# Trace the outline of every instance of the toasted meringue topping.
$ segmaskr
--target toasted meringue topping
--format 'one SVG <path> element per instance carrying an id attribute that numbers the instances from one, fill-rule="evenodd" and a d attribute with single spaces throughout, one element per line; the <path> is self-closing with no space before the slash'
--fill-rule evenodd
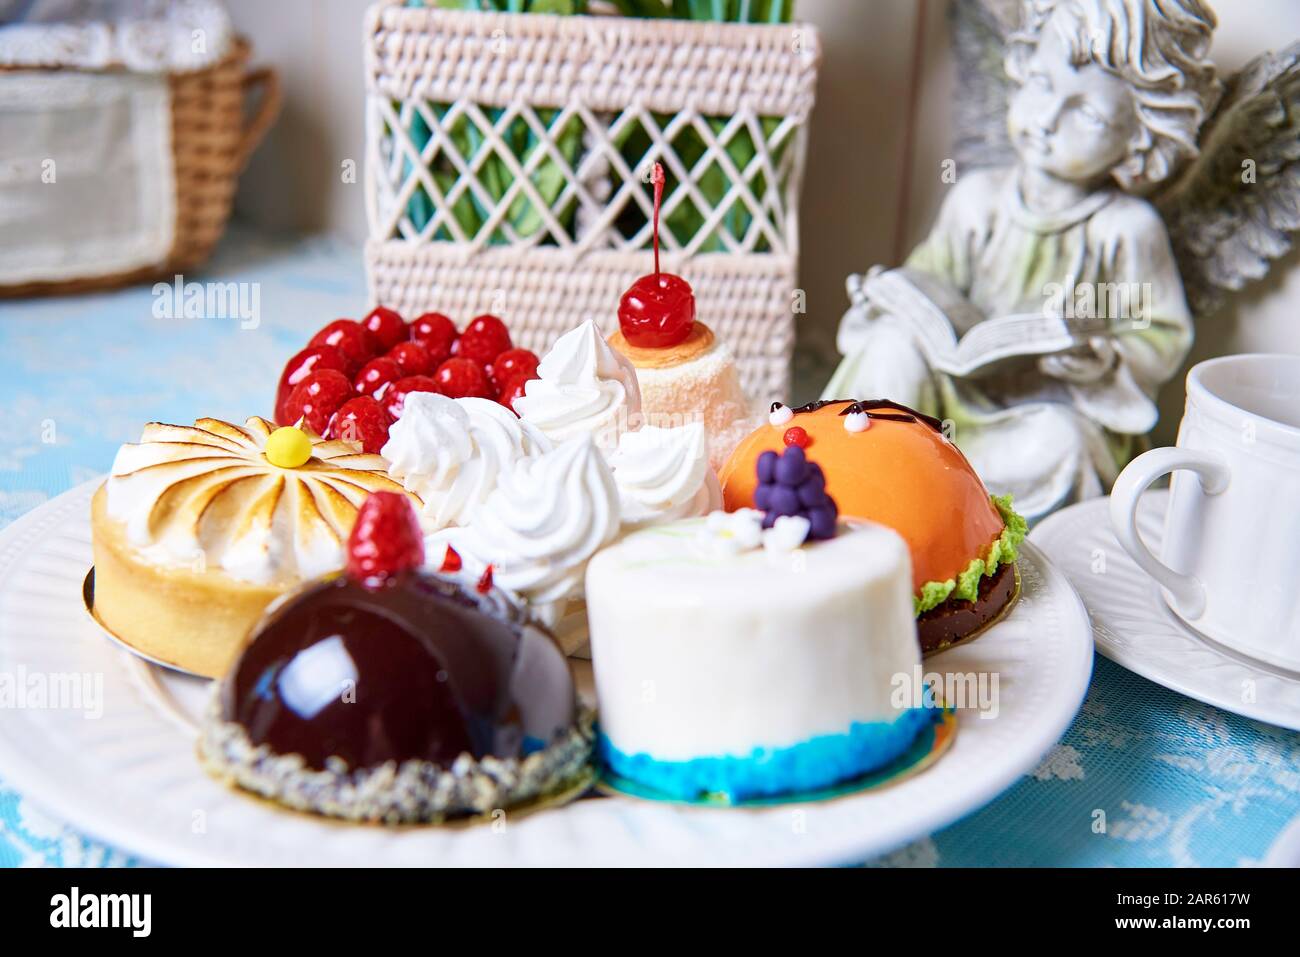
<path id="1" fill-rule="evenodd" d="M 151 423 L 145 426 L 140 442 L 120 447 L 107 486 L 107 515 L 125 524 L 129 542 L 158 564 L 219 567 L 234 578 L 264 584 L 312 577 L 343 567 L 347 538 L 360 505 L 372 491 L 408 492 L 387 476 L 387 462 L 379 455 L 359 453 L 347 443 L 311 436 L 312 456 L 298 468 L 281 468 L 268 461 L 264 449 L 275 424 L 253 416 L 242 427 L 204 417 L 192 427 Z"/>

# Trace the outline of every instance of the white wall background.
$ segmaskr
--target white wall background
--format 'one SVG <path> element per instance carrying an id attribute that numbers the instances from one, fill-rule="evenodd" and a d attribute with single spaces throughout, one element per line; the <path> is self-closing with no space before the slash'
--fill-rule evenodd
<path id="1" fill-rule="evenodd" d="M 844 276 L 878 262 L 892 263 L 924 234 L 945 189 L 938 175 L 947 152 L 949 93 L 956 79 L 947 52 L 946 0 L 796 0 L 797 16 L 818 26 L 824 51 L 802 206 L 802 281 L 810 307 L 799 334 L 804 354 L 828 353 L 844 302 Z M 367 0 L 228 0 L 238 28 L 253 39 L 256 57 L 279 68 L 286 93 L 285 110 L 242 181 L 238 203 L 240 217 L 276 230 L 337 232 L 359 241 L 366 234 L 361 185 L 340 182 L 343 160 L 363 161 L 362 20 Z M 1292 269 L 1254 288 L 1221 315 L 1202 318 L 1193 359 L 1233 351 L 1300 351 L 1300 269 Z M 1292 0 L 1219 0 L 1214 58 L 1224 70 L 1235 70 L 1253 55 L 1300 39 L 1300 2 Z M 1170 438 L 1182 404 L 1181 382 L 1166 388 L 1161 438 Z M 911 149 L 906 138 L 911 102 L 916 102 Z"/>

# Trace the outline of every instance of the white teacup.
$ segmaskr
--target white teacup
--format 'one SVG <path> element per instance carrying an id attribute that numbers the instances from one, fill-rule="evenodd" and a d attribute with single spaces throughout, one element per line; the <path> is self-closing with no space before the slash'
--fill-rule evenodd
<path id="1" fill-rule="evenodd" d="M 1159 583 L 1169 608 L 1191 627 L 1219 643 L 1261 661 L 1290 670 L 1300 670 L 1300 356 L 1259 354 L 1222 357 L 1197 364 L 1187 375 L 1187 400 L 1176 447 L 1154 449 L 1135 458 L 1116 480 L 1110 501 L 1111 522 L 1118 540 L 1139 566 Z M 1140 495 L 1159 476 L 1173 472 L 1161 558 L 1154 557 L 1137 534 L 1135 514 Z"/>

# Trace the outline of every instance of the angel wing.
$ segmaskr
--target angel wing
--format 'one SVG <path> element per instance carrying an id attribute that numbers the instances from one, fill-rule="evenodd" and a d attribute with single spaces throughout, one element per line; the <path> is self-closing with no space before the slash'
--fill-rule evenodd
<path id="1" fill-rule="evenodd" d="M 1021 0 L 955 0 L 949 7 L 952 49 L 957 73 L 954 95 L 954 156 L 960 169 L 1013 165 L 1015 158 L 1006 129 L 1007 104 L 1014 85 L 1005 73 L 1003 62 L 1007 39 L 1016 24 Z"/>
<path id="2" fill-rule="evenodd" d="M 1259 56 L 1228 82 L 1223 98 L 1202 135 L 1200 155 L 1175 181 L 1152 198 L 1167 225 L 1189 303 L 1196 317 L 1213 313 L 1228 292 L 1266 275 L 1271 261 L 1290 251 L 1293 233 L 1300 228 L 1300 42 L 1278 53 Z"/>

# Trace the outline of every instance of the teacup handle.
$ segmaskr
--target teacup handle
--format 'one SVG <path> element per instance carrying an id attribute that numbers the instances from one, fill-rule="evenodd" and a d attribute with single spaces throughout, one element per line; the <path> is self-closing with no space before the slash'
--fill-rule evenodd
<path id="1" fill-rule="evenodd" d="M 1140 496 L 1158 477 L 1183 468 L 1198 475 L 1203 491 L 1209 495 L 1219 494 L 1228 487 L 1231 472 L 1225 458 L 1219 453 L 1173 447 L 1148 450 L 1129 463 L 1114 483 L 1110 499 L 1111 524 L 1118 541 L 1139 567 L 1164 587 L 1173 598 L 1177 611 L 1187 619 L 1198 619 L 1204 614 L 1206 603 L 1204 584 L 1193 575 L 1176 572 L 1156 558 L 1141 539 L 1136 526 L 1136 512 Z"/>

